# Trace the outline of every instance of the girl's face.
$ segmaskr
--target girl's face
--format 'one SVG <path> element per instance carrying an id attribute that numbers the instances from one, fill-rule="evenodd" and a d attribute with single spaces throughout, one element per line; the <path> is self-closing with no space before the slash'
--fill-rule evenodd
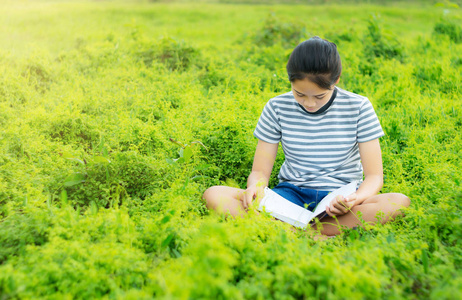
<path id="1" fill-rule="evenodd" d="M 292 90 L 294 96 L 297 102 L 303 106 L 307 111 L 313 113 L 317 111 L 327 103 L 330 99 L 333 93 L 334 89 L 334 85 L 332 85 L 331 89 L 324 89 L 320 87 L 306 78 L 302 80 L 296 80 L 293 82 L 291 82 Z"/>

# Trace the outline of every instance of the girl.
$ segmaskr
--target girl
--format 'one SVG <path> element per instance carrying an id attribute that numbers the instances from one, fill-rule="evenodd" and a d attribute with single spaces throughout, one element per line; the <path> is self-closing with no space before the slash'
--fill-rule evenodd
<path id="1" fill-rule="evenodd" d="M 234 216 L 243 214 L 255 199 L 259 201 L 264 195 L 263 189 L 268 184 L 280 142 L 285 155 L 285 159 L 278 176 L 280 182 L 273 190 L 291 202 L 311 210 L 331 191 L 354 180 L 361 182 L 356 192 L 346 197 L 339 196 L 331 202 L 326 211 L 328 215 L 322 221 L 321 233 L 330 236 L 339 234 L 339 224 L 352 228 L 361 224 L 356 214 L 361 211 L 363 221 L 373 223 L 377 221 L 376 214 L 382 212 L 381 222 L 385 223 L 401 213 L 399 209 L 410 205 L 409 197 L 399 193 L 378 194 L 383 184 L 383 173 L 381 152 L 379 138 L 384 135 L 378 119 L 370 102 L 367 98 L 344 90 L 335 86 L 339 81 L 342 68 L 340 57 L 335 44 L 318 37 L 313 37 L 297 46 L 293 51 L 287 64 L 288 77 L 292 87 L 291 91 L 271 99 L 265 106 L 253 134 L 258 140 L 252 170 L 248 178 L 246 190 L 223 186 L 214 186 L 205 191 L 204 197 L 207 207 L 221 213 L 228 213 Z"/>

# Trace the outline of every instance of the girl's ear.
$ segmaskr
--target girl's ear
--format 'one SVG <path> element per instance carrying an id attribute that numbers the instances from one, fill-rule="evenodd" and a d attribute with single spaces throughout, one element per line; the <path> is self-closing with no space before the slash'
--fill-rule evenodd
<path id="1" fill-rule="evenodd" d="M 339 83 L 340 77 L 340 75 L 337 80 L 336 80 L 334 84 L 332 84 L 331 89 L 335 89 L 333 88 Z"/>
<path id="2" fill-rule="evenodd" d="M 341 76 L 339 76 L 335 83 L 336 86 L 339 82 L 340 78 L 340 77 Z"/>

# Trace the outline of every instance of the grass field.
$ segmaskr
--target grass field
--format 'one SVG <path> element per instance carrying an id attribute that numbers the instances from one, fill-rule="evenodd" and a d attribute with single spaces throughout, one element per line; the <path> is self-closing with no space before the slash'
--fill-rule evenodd
<path id="1" fill-rule="evenodd" d="M 0 5 L 0 220 L 0 299 L 88 299 L 92 298 L 163 299 L 462 299 L 462 146 L 462 28 L 462 11 L 447 2 L 441 6 L 414 3 L 381 6 L 372 4 L 278 5 L 215 3 L 189 3 L 41 1 L 2 1 Z M 244 187 L 252 162 L 256 142 L 252 132 L 267 100 L 290 89 L 284 67 L 292 48 L 300 42 L 316 34 L 337 43 L 344 67 L 339 87 L 370 97 L 386 135 L 381 140 L 384 164 L 385 182 L 382 192 L 402 192 L 413 201 L 405 216 L 385 225 L 344 231 L 341 235 L 326 241 L 313 241 L 305 231 L 294 231 L 289 225 L 251 211 L 245 218 L 227 219 L 208 212 L 200 197 L 207 187 L 219 184 Z M 270 183 L 273 187 L 284 155 L 280 150 Z"/>

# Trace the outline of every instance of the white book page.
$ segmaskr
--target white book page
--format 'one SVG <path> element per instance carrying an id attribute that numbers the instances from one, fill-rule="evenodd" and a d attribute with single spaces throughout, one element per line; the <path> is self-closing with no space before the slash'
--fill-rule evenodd
<path id="1" fill-rule="evenodd" d="M 337 189 L 330 193 L 320 201 L 315 210 L 313 213 L 314 217 L 315 217 L 324 212 L 334 198 L 340 195 L 345 197 L 355 192 L 358 182 L 354 181 Z"/>
<path id="2" fill-rule="evenodd" d="M 289 201 L 281 196 L 270 189 L 266 187 L 265 190 L 265 196 L 260 202 L 258 209 L 262 212 L 263 208 L 272 216 L 280 220 L 288 223 L 297 227 L 306 227 L 309 221 L 312 217 L 312 212 L 301 207 Z"/>

